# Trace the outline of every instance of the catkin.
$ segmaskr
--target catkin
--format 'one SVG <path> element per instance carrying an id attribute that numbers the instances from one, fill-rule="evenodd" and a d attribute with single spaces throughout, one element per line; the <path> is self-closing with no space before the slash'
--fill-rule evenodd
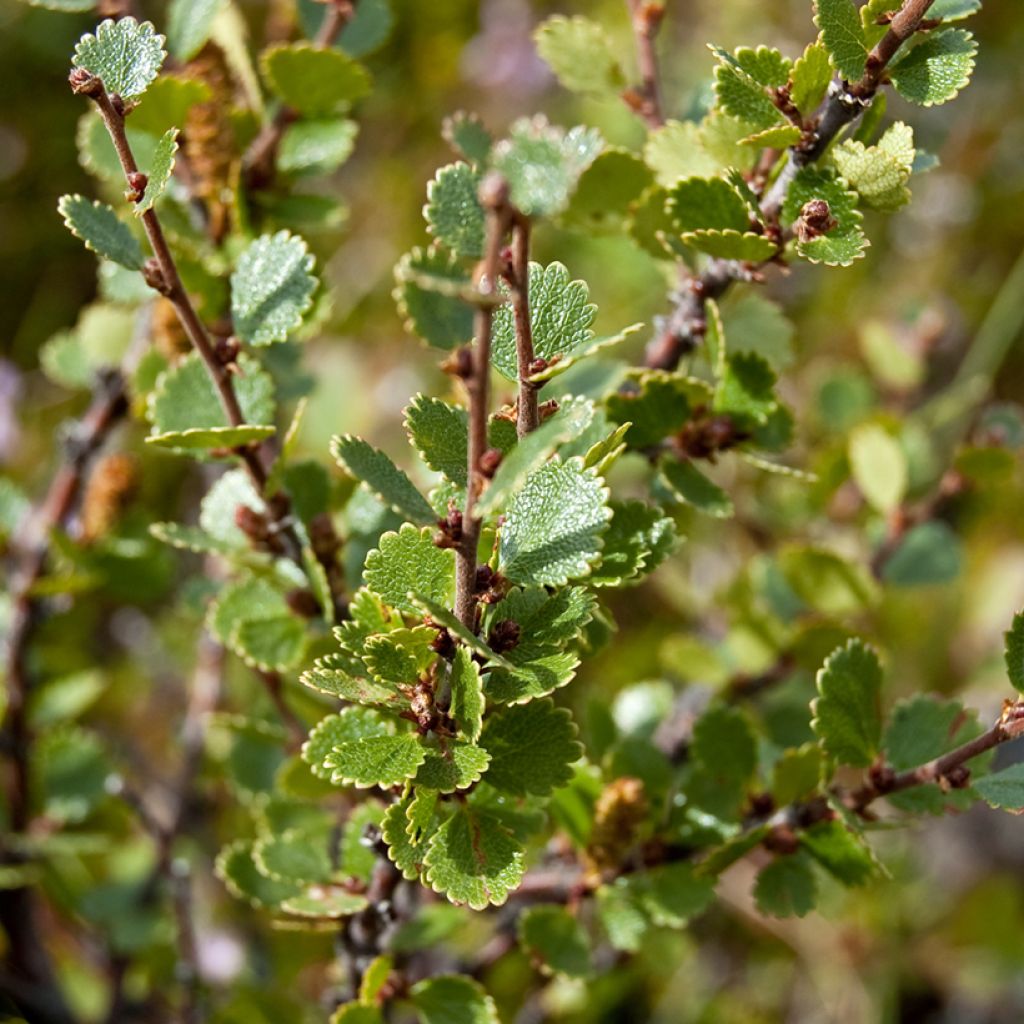
<path id="1" fill-rule="evenodd" d="M 88 545 L 109 534 L 116 525 L 137 490 L 139 475 L 138 463 L 134 456 L 122 453 L 115 453 L 104 456 L 98 460 L 89 478 L 82 501 L 81 514 L 81 540 Z"/>

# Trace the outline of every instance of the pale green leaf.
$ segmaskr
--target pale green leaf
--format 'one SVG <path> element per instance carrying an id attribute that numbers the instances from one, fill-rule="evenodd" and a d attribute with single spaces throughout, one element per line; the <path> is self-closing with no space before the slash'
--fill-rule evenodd
<path id="1" fill-rule="evenodd" d="M 273 235 L 263 235 L 252 242 L 240 257 L 231 278 L 231 309 L 235 330 L 242 339 L 257 346 L 284 341 L 300 326 L 304 315 L 312 305 L 312 296 L 317 283 L 312 271 L 314 260 L 303 240 L 287 231 L 281 231 Z"/>
<path id="2" fill-rule="evenodd" d="M 288 127 L 283 136 L 277 153 L 277 166 L 281 172 L 293 174 L 329 174 L 342 165 L 352 153 L 359 127 L 353 120 L 336 118 L 298 121 Z"/>
<path id="3" fill-rule="evenodd" d="M 600 562 L 591 575 L 589 581 L 592 586 L 621 586 L 651 572 L 671 551 L 675 541 L 675 525 L 673 520 L 662 515 L 661 511 L 641 501 L 632 500 L 611 502 L 612 515 L 604 540 Z"/>
<path id="4" fill-rule="evenodd" d="M 1018 762 L 1000 771 L 977 780 L 973 785 L 974 791 L 991 807 L 1019 812 L 1024 808 L 1024 763 Z"/>
<path id="5" fill-rule="evenodd" d="M 317 884 L 306 888 L 303 892 L 282 901 L 280 910 L 298 917 L 327 920 L 337 920 L 359 913 L 367 908 L 369 902 L 364 895 L 352 892 L 342 886 Z"/>
<path id="6" fill-rule="evenodd" d="M 500 1024 L 500 1020 L 493 1000 L 479 983 L 471 978 L 460 975 L 438 975 L 419 982 L 410 990 L 411 1000 L 419 1015 L 421 1024 Z"/>
<path id="7" fill-rule="evenodd" d="M 791 63 L 776 50 L 761 46 L 756 50 L 742 47 L 733 54 L 716 47 L 711 48 L 720 62 L 715 71 L 715 90 L 720 108 L 731 116 L 739 119 L 758 131 L 772 128 L 785 122 L 784 117 L 769 95 L 768 89 L 784 86 L 789 78 Z"/>
<path id="8" fill-rule="evenodd" d="M 905 587 L 937 585 L 950 582 L 959 576 L 964 566 L 964 554 L 963 543 L 952 528 L 945 522 L 933 520 L 917 524 L 907 531 L 893 551 L 885 559 L 881 576 L 885 583 L 894 586 Z"/>
<path id="9" fill-rule="evenodd" d="M 750 211 L 738 191 L 728 182 L 720 178 L 708 178 L 690 177 L 679 181 L 670 189 L 668 208 L 677 229 L 683 233 L 699 231 L 731 231 L 742 233 L 750 229 Z"/>
<path id="10" fill-rule="evenodd" d="M 600 556 L 601 538 L 611 513 L 606 505 L 607 489 L 593 470 L 585 470 L 577 459 L 563 463 L 556 456 L 529 477 L 522 488 L 510 501 L 500 530 L 499 549 L 499 568 L 509 579 L 522 584 L 560 585 L 572 578 L 587 575 Z"/>
<path id="11" fill-rule="evenodd" d="M 146 210 L 150 209 L 165 190 L 173 172 L 176 153 L 178 149 L 178 130 L 172 128 L 163 135 L 157 144 L 147 175 L 147 182 L 142 199 L 132 207 L 136 215 L 141 216 Z"/>
<path id="12" fill-rule="evenodd" d="M 213 21 L 223 5 L 224 0 L 172 0 L 168 8 L 167 23 L 168 49 L 177 60 L 184 62 L 192 60 L 208 40 L 212 29 Z"/>
<path id="13" fill-rule="evenodd" d="M 802 115 L 806 118 L 814 113 L 824 98 L 832 76 L 832 65 L 828 50 L 821 40 L 817 40 L 807 46 L 802 56 L 794 63 L 791 76 L 792 85 L 790 97 Z"/>
<path id="14" fill-rule="evenodd" d="M 456 651 L 450 666 L 451 704 L 449 711 L 460 731 L 470 743 L 476 743 L 480 737 L 484 707 L 484 698 L 479 668 L 466 647 L 460 646 Z"/>
<path id="15" fill-rule="evenodd" d="M 456 152 L 474 165 L 479 166 L 486 164 L 493 144 L 493 137 L 476 114 L 460 111 L 444 119 L 442 130 L 443 137 Z"/>
<path id="16" fill-rule="evenodd" d="M 346 785 L 353 784 L 360 788 L 375 786 L 389 787 L 413 777 L 426 758 L 426 749 L 414 734 L 368 736 L 335 745 L 323 760 L 324 767 L 331 770 L 331 783 Z"/>
<path id="17" fill-rule="evenodd" d="M 450 742 L 444 750 L 428 750 L 413 780 L 414 785 L 441 793 L 449 793 L 469 787 L 479 780 L 487 768 L 491 758 L 486 750 L 468 743 Z"/>
<path id="18" fill-rule="evenodd" d="M 481 177 L 479 172 L 466 164 L 460 162 L 441 168 L 427 185 L 427 203 L 423 211 L 429 231 L 444 247 L 461 257 L 477 260 L 483 253 L 485 226 L 484 212 L 478 197 Z"/>
<path id="19" fill-rule="evenodd" d="M 398 532 L 389 532 L 380 537 L 378 548 L 367 554 L 364 574 L 367 587 L 382 598 L 391 608 L 415 614 L 418 608 L 409 598 L 410 592 L 426 597 L 441 605 L 450 605 L 454 597 L 454 551 L 440 548 L 433 544 L 433 532 L 429 527 L 420 530 L 409 524 L 404 524 Z"/>
<path id="20" fill-rule="evenodd" d="M 258 908 L 275 908 L 286 899 L 299 894 L 302 888 L 300 884 L 290 881 L 274 881 L 260 872 L 253 858 L 253 842 L 238 839 L 221 850 L 215 863 L 215 872 L 232 895 L 247 902 L 251 906 Z"/>
<path id="21" fill-rule="evenodd" d="M 427 466 L 440 473 L 459 486 L 465 487 L 467 479 L 468 419 L 466 410 L 427 395 L 418 394 L 405 410 L 405 425 L 411 441 Z"/>
<path id="22" fill-rule="evenodd" d="M 167 54 L 163 49 L 164 37 L 156 33 L 150 21 L 139 23 L 132 17 L 124 17 L 116 21 L 107 19 L 98 26 L 94 34 L 85 34 L 76 45 L 73 63 L 101 79 L 108 93 L 117 94 L 126 100 L 134 100 L 141 96 L 156 77 Z"/>
<path id="23" fill-rule="evenodd" d="M 659 185 L 669 189 L 681 178 L 709 178 L 715 176 L 721 168 L 719 161 L 707 153 L 703 147 L 701 127 L 696 122 L 668 120 L 665 124 L 650 133 L 644 147 L 644 160 L 653 171 Z"/>
<path id="24" fill-rule="evenodd" d="M 542 22 L 535 32 L 534 38 L 540 57 L 549 64 L 563 86 L 571 91 L 602 96 L 615 96 L 624 88 L 625 78 L 612 41 L 601 24 L 582 16 L 569 18 L 557 14 Z"/>
<path id="25" fill-rule="evenodd" d="M 750 231 L 740 232 L 728 228 L 727 230 L 701 230 L 685 232 L 681 235 L 682 241 L 703 253 L 723 259 L 736 260 L 748 262 L 762 262 L 773 257 L 778 251 L 778 246 L 767 237 Z"/>
<path id="26" fill-rule="evenodd" d="M 100 256 L 133 270 L 141 269 L 144 259 L 141 246 L 126 224 L 122 222 L 111 207 L 98 201 L 91 201 L 80 195 L 65 195 L 59 200 L 58 209 L 69 231 L 84 242 L 86 247 Z"/>
<path id="27" fill-rule="evenodd" d="M 857 427 L 850 435 L 848 443 L 848 453 L 853 479 L 869 504 L 880 513 L 888 514 L 898 508 L 905 497 L 909 481 L 907 460 L 900 443 L 878 424 L 867 423 Z"/>
<path id="28" fill-rule="evenodd" d="M 550 362 L 566 356 L 587 344 L 594 336 L 591 326 L 597 313 L 597 307 L 589 302 L 589 291 L 585 282 L 571 279 L 568 269 L 561 263 L 555 262 L 545 266 L 530 262 L 528 292 L 534 355 Z M 495 368 L 509 380 L 518 380 L 513 312 L 509 306 L 500 306 L 494 311 L 492 333 L 492 361 Z"/>
<path id="29" fill-rule="evenodd" d="M 566 131 L 553 126 L 540 114 L 532 118 L 522 118 L 513 124 L 508 138 L 496 144 L 492 153 L 492 165 L 508 182 L 512 203 L 526 216 L 550 216 L 564 209 L 581 174 L 592 163 L 603 147 L 601 136 L 596 130 L 578 126 Z"/>

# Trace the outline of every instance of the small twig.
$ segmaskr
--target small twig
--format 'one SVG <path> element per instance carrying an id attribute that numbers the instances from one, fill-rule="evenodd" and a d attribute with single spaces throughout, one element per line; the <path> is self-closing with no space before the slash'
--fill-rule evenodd
<path id="1" fill-rule="evenodd" d="M 640 83 L 639 87 L 626 93 L 624 98 L 629 106 L 639 114 L 652 130 L 663 126 L 665 122 L 663 111 L 659 70 L 655 42 L 665 11 L 663 0 L 627 0 L 629 7 L 636 48 Z"/>
<path id="2" fill-rule="evenodd" d="M 818 160 L 827 150 L 841 130 L 858 118 L 884 81 L 886 68 L 902 45 L 918 31 L 933 0 L 905 0 L 899 11 L 895 14 L 885 35 L 868 56 L 864 76 L 855 84 L 833 84 L 808 142 L 803 142 L 788 150 L 785 164 L 761 200 L 761 210 L 767 222 L 776 222 L 790 186 L 801 168 Z M 697 346 L 703 336 L 706 300 L 720 298 L 735 281 L 748 279 L 752 271 L 744 264 L 715 258 L 709 261 L 704 271 L 690 280 L 689 288 L 681 289 L 679 297 L 661 332 L 649 345 L 645 357 L 645 365 L 650 368 L 674 369 L 682 358 Z"/>
<path id="3" fill-rule="evenodd" d="M 276 163 L 281 142 L 288 127 L 301 115 L 288 104 L 280 106 L 272 119 L 264 126 L 250 145 L 242 160 L 244 178 L 247 189 L 265 188 L 272 183 L 276 175 Z M 327 10 L 313 43 L 315 49 L 329 48 L 353 15 L 357 0 L 328 0 Z"/>
<path id="4" fill-rule="evenodd" d="M 531 226 L 529 219 L 518 213 L 513 220 L 512 235 L 512 305 L 516 342 L 518 379 L 517 434 L 520 439 L 537 428 L 539 422 L 538 399 L 538 386 L 529 379 L 533 371 L 534 353 L 529 298 L 529 255 Z"/>
<path id="5" fill-rule="evenodd" d="M 230 426 L 244 426 L 246 422 L 235 389 L 229 362 L 223 360 L 199 316 L 184 286 L 155 209 L 151 207 L 140 216 L 154 256 L 143 268 L 147 283 L 170 301 L 191 344 L 200 357 L 215 388 Z M 126 133 L 124 107 L 119 98 L 108 93 L 101 80 L 80 68 L 71 72 L 70 82 L 74 91 L 90 97 L 95 102 L 115 147 L 131 194 L 138 194 L 138 182 L 145 177 L 140 173 Z M 280 492 L 266 503 L 286 553 L 298 566 L 303 567 L 302 543 L 295 526 L 287 496 Z M 266 500 L 270 473 L 257 448 L 247 445 L 235 450 L 259 494 Z"/>
<path id="6" fill-rule="evenodd" d="M 482 460 L 487 448 L 488 401 L 491 342 L 494 303 L 501 266 L 501 249 L 509 224 L 510 212 L 507 183 L 499 175 L 491 174 L 484 179 L 479 193 L 486 213 L 486 240 L 484 257 L 477 269 L 476 278 L 480 296 L 475 317 L 475 339 L 469 373 L 465 380 L 469 402 L 469 437 L 467 467 L 467 492 L 463 510 L 462 535 L 456 550 L 456 582 L 455 615 L 469 629 L 475 631 L 477 608 L 475 593 L 477 559 L 481 522 L 475 511 L 476 499 L 486 480 L 482 470 Z"/>

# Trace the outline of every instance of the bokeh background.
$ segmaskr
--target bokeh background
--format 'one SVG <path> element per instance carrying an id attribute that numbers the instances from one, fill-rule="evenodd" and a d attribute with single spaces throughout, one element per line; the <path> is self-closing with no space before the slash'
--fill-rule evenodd
<path id="1" fill-rule="evenodd" d="M 742 866 L 725 877 L 719 904 L 683 935 L 668 935 L 586 987 L 555 982 L 524 1008 L 521 995 L 530 966 L 513 955 L 488 980 L 509 1020 L 708 1022 L 930 1022 L 1006 1024 L 1024 1019 L 1024 823 L 978 810 L 877 840 L 892 878 L 851 894 L 828 890 L 820 912 L 802 920 L 768 920 L 757 915 L 749 898 L 750 873 Z M 787 461 L 829 474 L 849 426 L 867 415 L 907 417 L 950 382 L 1024 248 L 1024 17 L 1019 4 L 989 0 L 971 25 L 981 41 L 978 67 L 970 88 L 946 108 L 906 110 L 894 99 L 889 113 L 913 123 L 919 144 L 939 155 L 942 165 L 914 182 L 914 202 L 893 216 L 870 215 L 867 257 L 847 271 L 810 267 L 770 273 L 767 288 L 793 322 L 778 325 L 770 343 L 790 349 L 783 390 L 797 411 L 797 442 Z M 645 132 L 622 104 L 581 101 L 560 89 L 533 49 L 532 28 L 550 12 L 585 13 L 606 23 L 628 57 L 632 45 L 624 4 L 615 0 L 396 0 L 390 41 L 368 60 L 376 87 L 357 112 L 360 133 L 355 155 L 327 186 L 350 208 L 344 229 L 315 241 L 331 307 L 321 333 L 304 348 L 312 399 L 301 439 L 309 456 L 325 459 L 331 433 L 357 431 L 402 458 L 401 411 L 413 393 L 448 389 L 431 355 L 405 334 L 391 298 L 394 262 L 425 237 L 421 213 L 426 181 L 451 156 L 439 132 L 444 116 L 461 109 L 476 111 L 498 133 L 515 117 L 543 109 L 555 123 L 592 122 L 615 144 L 639 148 Z M 85 401 L 49 383 L 38 369 L 39 348 L 56 332 L 71 328 L 96 293 L 95 261 L 62 226 L 55 204 L 62 192 L 94 193 L 94 184 L 78 163 L 74 133 L 83 108 L 66 87 L 67 56 L 95 16 L 62 14 L 0 0 L 0 472 L 38 496 L 52 471 L 59 428 Z M 754 479 L 735 470 L 736 523 L 692 521 L 684 549 L 649 585 L 612 604 L 620 629 L 612 646 L 583 669 L 568 698 L 594 731 L 622 688 L 647 681 L 645 714 L 655 719 L 681 684 L 714 685 L 718 676 L 763 670 L 771 657 L 720 596 L 770 568 L 771 552 L 790 539 L 835 540 L 865 558 L 872 538 L 843 488 Z M 1001 632 L 1024 599 L 1024 536 L 1019 466 L 954 513 L 963 569 L 952 583 L 890 591 L 854 625 L 870 633 L 885 653 L 891 697 L 922 691 L 959 695 L 990 719 L 1006 689 L 999 663 Z M 103 679 L 93 716 L 146 775 L 151 752 L 170 749 L 200 601 L 172 611 L 168 599 L 179 573 L 176 557 L 163 551 L 149 559 L 131 591 L 68 609 L 47 623 L 41 645 L 49 672 L 99 669 Z M 275 935 L 205 881 L 203 958 L 212 980 L 244 979 L 224 1021 L 312 1020 L 326 946 L 320 937 Z M 814 33 L 808 0 L 670 0 L 661 42 L 667 114 L 681 118 L 702 108 L 712 64 L 706 45 L 770 44 L 795 57 Z M 666 312 L 666 270 L 621 236 L 597 237 L 546 227 L 537 233 L 537 256 L 562 261 L 587 282 L 600 309 L 598 332 Z M 134 513 L 140 522 L 188 515 L 199 485 L 172 457 L 146 455 L 147 472 Z M 799 671 L 762 707 L 798 743 L 812 675 Z M 871 331 L 898 338 L 923 368 L 913 387 L 898 385 L 872 360 Z M 101 1005 L 102 980 L 93 975 L 87 948 L 60 948 L 61 969 L 85 1010 Z M 1024 349 L 1013 344 L 992 375 L 992 391 L 1002 402 L 1024 401 Z M 96 898 L 96 929 L 149 926 L 114 894 Z M 263 4 L 245 3 L 251 38 L 261 40 L 268 12 Z M 1003 338 L 1012 342 L 1024 292 L 1002 312 Z M 128 877 L 146 854 L 128 845 L 119 854 Z M 119 442 L 140 452 L 142 428 L 133 428 Z M 470 948 L 485 933 L 468 930 L 456 939 Z M 143 12 L 161 22 L 162 6 L 144 1 Z M 235 699 L 251 699 L 239 677 Z"/>

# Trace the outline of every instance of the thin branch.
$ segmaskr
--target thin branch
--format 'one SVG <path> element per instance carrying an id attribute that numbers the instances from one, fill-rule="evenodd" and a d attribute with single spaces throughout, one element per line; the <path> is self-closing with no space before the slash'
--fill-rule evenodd
<path id="1" fill-rule="evenodd" d="M 235 353 L 222 357 L 198 315 L 184 286 L 155 209 L 151 207 L 140 217 L 155 258 L 143 267 L 147 283 L 170 301 L 192 346 L 199 355 L 216 390 L 230 426 L 244 426 L 246 422 L 235 390 L 231 367 Z M 124 108 L 118 97 L 109 95 L 101 80 L 77 67 L 70 77 L 72 88 L 76 93 L 89 96 L 96 104 L 117 152 L 131 196 L 139 197 L 145 186 L 145 176 L 140 173 L 126 133 Z M 265 500 L 277 533 L 289 558 L 303 567 L 303 545 L 295 526 L 287 496 L 278 492 L 271 501 L 267 491 L 270 474 L 257 448 L 247 445 L 235 449 L 257 491 Z M 341 595 L 335 594 L 335 604 Z"/>
<path id="2" fill-rule="evenodd" d="M 800 169 L 816 161 L 824 154 L 840 132 L 860 116 L 885 80 L 885 70 L 902 45 L 920 29 L 933 0 L 906 0 L 895 15 L 885 35 L 868 56 L 864 75 L 856 84 L 833 83 L 813 131 L 806 140 L 788 150 L 785 164 L 760 202 L 765 221 L 776 222 L 790 186 Z M 704 332 L 706 300 L 720 298 L 735 281 L 748 280 L 759 271 L 739 262 L 712 258 L 703 272 L 695 277 L 681 290 L 672 313 L 666 318 L 659 334 L 648 346 L 644 364 L 650 368 L 673 369 L 681 359 L 699 344 Z"/>
<path id="3" fill-rule="evenodd" d="M 281 142 L 288 127 L 301 115 L 288 104 L 280 106 L 272 119 L 264 126 L 250 145 L 242 160 L 245 184 L 248 189 L 267 188 L 275 179 L 277 158 Z M 330 47 L 353 15 L 357 0 L 328 0 L 327 10 L 312 46 L 317 49 L 326 49 Z"/>
<path id="4" fill-rule="evenodd" d="M 481 183 L 480 198 L 486 212 L 486 239 L 484 257 L 478 266 L 476 274 L 479 297 L 475 320 L 475 338 L 468 375 L 465 380 L 469 401 L 469 438 L 467 464 L 467 489 L 462 521 L 462 534 L 456 549 L 456 582 L 455 615 L 469 629 L 475 631 L 477 610 L 475 594 L 478 550 L 481 522 L 475 513 L 476 500 L 486 478 L 483 468 L 483 458 L 487 450 L 488 399 L 492 326 L 498 277 L 501 269 L 501 248 L 509 226 L 510 212 L 507 183 L 498 175 L 490 174 Z"/>
<path id="5" fill-rule="evenodd" d="M 518 380 L 517 423 L 517 436 L 521 438 L 539 426 L 538 386 L 529 379 L 532 372 L 535 357 L 534 353 L 529 298 L 529 256 L 531 227 L 529 219 L 517 212 L 512 229 L 512 257 L 511 261 L 512 305 L 516 344 Z"/>
<path id="6" fill-rule="evenodd" d="M 628 0 L 633 31 L 636 47 L 640 84 L 636 89 L 627 91 L 624 98 L 629 106 L 653 129 L 661 127 L 665 123 L 661 93 L 660 77 L 655 42 L 665 11 L 665 4 L 659 0 Z"/>

